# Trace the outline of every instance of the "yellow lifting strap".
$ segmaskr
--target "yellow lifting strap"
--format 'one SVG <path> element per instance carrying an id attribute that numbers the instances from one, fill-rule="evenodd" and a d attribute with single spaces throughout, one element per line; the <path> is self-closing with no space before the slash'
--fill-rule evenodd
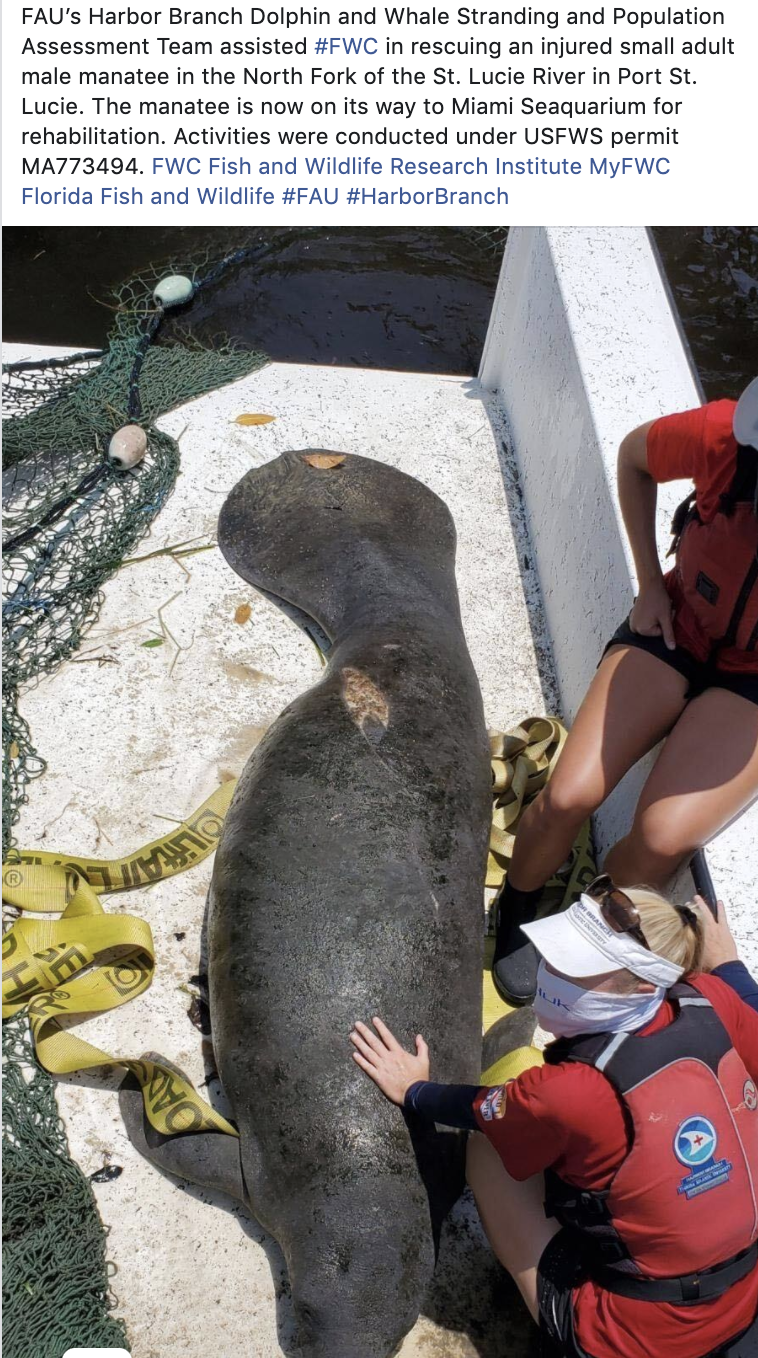
<path id="1" fill-rule="evenodd" d="M 108 1065 L 124 1065 L 139 1081 L 149 1122 L 163 1135 L 210 1130 L 236 1135 L 234 1128 L 197 1094 L 191 1084 L 160 1063 L 112 1056 L 80 1038 L 66 1026 L 68 1020 L 106 1012 L 135 998 L 151 986 L 155 962 L 152 935 L 148 922 L 128 914 L 106 915 L 98 895 L 161 880 L 205 859 L 216 847 L 235 786 L 234 782 L 222 784 L 200 808 L 176 830 L 124 859 L 105 861 L 34 851 L 20 851 L 3 864 L 3 902 L 30 913 L 17 920 L 3 937 L 2 1018 L 27 1008 L 38 1060 L 50 1073 L 59 1074 Z M 57 920 L 34 918 L 39 912 L 60 914 Z"/>
<path id="2" fill-rule="evenodd" d="M 507 732 L 490 731 L 490 747 L 494 802 L 487 868 L 486 886 L 500 888 L 507 872 L 522 812 L 550 778 L 567 738 L 566 728 L 556 718 L 528 718 Z M 588 820 L 583 827 L 572 852 L 569 868 L 547 882 L 545 908 L 552 908 L 567 901 L 594 877 L 596 871 L 590 850 L 590 829 Z"/>
<path id="3" fill-rule="evenodd" d="M 567 738 L 566 728 L 555 718 L 539 717 L 525 719 L 520 725 L 505 732 L 490 731 L 493 808 L 485 886 L 500 889 L 507 874 L 522 813 L 550 778 Z M 588 820 L 580 831 L 567 864 L 547 884 L 539 914 L 549 913 L 569 903 L 597 874 L 590 846 L 590 825 Z M 542 1056 L 533 1046 L 510 1051 L 482 1074 L 482 1084 L 497 1084 L 516 1077 L 531 1065 L 542 1064 Z M 513 1010 L 500 996 L 493 983 L 491 969 L 494 938 L 486 939 L 483 976 L 483 1034 Z"/>
<path id="4" fill-rule="evenodd" d="M 27 1009 L 38 1058 L 49 1072 L 61 1075 L 105 1065 L 122 1065 L 135 1075 L 141 1087 L 148 1119 L 164 1135 L 210 1130 L 237 1135 L 233 1127 L 199 1096 L 190 1083 L 164 1064 L 110 1055 L 72 1033 L 68 1021 L 109 1011 L 132 1000 L 150 987 L 156 962 L 149 923 L 131 914 L 106 915 L 99 897 L 110 892 L 133 889 L 170 877 L 204 860 L 216 848 L 236 784 L 230 780 L 221 785 L 194 814 L 171 833 L 121 859 L 105 860 L 32 850 L 14 851 L 3 866 L 3 902 L 26 912 L 3 936 L 3 1018 Z M 558 721 L 535 717 L 506 733 L 491 736 L 494 806 L 486 885 L 499 885 L 505 875 L 521 810 L 550 776 L 567 734 Z M 586 829 L 575 847 L 569 874 L 550 883 L 567 896 L 594 874 Z M 504 1057 L 486 1074 L 506 1079 L 540 1058 L 530 1047 Z M 488 965 L 484 973 L 484 1031 L 510 1010 L 493 989 Z M 59 915 L 57 920 L 37 918 L 42 913 Z"/>

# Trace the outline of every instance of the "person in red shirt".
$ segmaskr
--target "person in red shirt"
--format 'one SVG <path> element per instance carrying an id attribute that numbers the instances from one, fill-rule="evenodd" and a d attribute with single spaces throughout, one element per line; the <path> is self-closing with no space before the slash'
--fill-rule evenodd
<path id="1" fill-rule="evenodd" d="M 621 443 L 618 467 L 619 496 L 640 588 L 629 617 L 611 638 L 550 781 L 522 815 L 507 878 L 497 901 L 493 980 L 501 996 L 512 1004 L 527 1004 L 534 995 L 538 955 L 519 927 L 535 918 L 545 883 L 568 857 L 580 828 L 636 762 L 663 740 L 664 744 L 640 796 L 630 831 L 609 851 L 605 866 L 621 886 L 642 880 L 662 890 L 681 864 L 738 815 L 758 794 L 758 377 L 737 402 L 722 400 L 643 424 Z M 695 490 L 676 519 L 676 563 L 664 576 L 656 551 L 655 525 L 657 483 L 691 477 Z"/>
<path id="2" fill-rule="evenodd" d="M 747 985 L 751 1004 L 758 1005 L 758 991 L 714 924 L 710 960 L 721 975 L 699 973 L 707 909 L 702 902 L 677 907 L 645 887 L 622 892 L 604 875 L 565 912 L 525 927 L 541 954 L 535 1009 L 543 1025 L 557 1037 L 545 1050 L 545 1061 L 499 1087 L 447 1086 L 429 1083 L 429 1051 L 419 1034 L 415 1054 L 404 1050 L 377 1016 L 371 1027 L 358 1021 L 351 1035 L 355 1060 L 391 1101 L 426 1119 L 480 1133 L 469 1138 L 468 1177 L 492 1250 L 515 1280 L 552 1356 L 570 1358 L 753 1358 L 758 1350 L 758 1088 L 758 1013 L 734 991 Z"/>

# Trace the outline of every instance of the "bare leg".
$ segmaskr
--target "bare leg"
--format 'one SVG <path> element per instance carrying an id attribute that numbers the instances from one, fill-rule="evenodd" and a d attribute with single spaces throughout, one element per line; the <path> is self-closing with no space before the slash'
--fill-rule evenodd
<path id="1" fill-rule="evenodd" d="M 713 838 L 758 795 L 758 705 L 725 689 L 713 688 L 706 691 L 687 706 L 668 737 L 641 794 L 631 831 L 610 850 L 604 866 L 621 886 L 645 883 L 662 889 L 686 857 Z"/>
<path id="2" fill-rule="evenodd" d="M 537 1283 L 537 1266 L 547 1243 L 561 1228 L 554 1219 L 546 1219 L 544 1211 L 544 1175 L 538 1174 L 523 1182 L 516 1181 L 507 1172 L 497 1152 L 482 1133 L 469 1134 L 467 1157 L 467 1178 L 474 1195 L 482 1224 L 494 1254 L 515 1281 L 534 1320 L 538 1322 Z"/>
<path id="3" fill-rule="evenodd" d="M 510 885 L 524 893 L 541 887 L 567 858 L 580 827 L 612 791 L 623 775 L 671 729 L 684 709 L 687 680 L 672 667 L 641 649 L 619 645 L 611 650 L 600 665 L 581 706 L 550 781 L 522 816 L 509 872 Z"/>

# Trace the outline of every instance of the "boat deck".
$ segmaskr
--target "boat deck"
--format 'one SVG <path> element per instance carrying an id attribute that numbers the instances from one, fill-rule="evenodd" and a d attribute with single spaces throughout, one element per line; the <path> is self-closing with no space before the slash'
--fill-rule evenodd
<path id="1" fill-rule="evenodd" d="M 282 709 L 320 676 L 317 647 L 289 618 L 237 578 L 216 549 L 179 559 L 164 554 L 122 567 L 105 587 L 103 611 L 74 660 L 23 695 L 22 709 L 49 770 L 32 788 L 16 834 L 19 845 L 111 858 L 150 842 L 201 804 L 222 779 L 239 774 L 251 750 Z M 326 447 L 376 457 L 420 478 L 447 501 L 458 529 L 458 579 L 465 632 L 482 688 L 488 725 L 503 728 L 556 707 L 546 635 L 519 491 L 496 399 L 471 380 L 370 370 L 276 364 L 174 411 L 159 424 L 180 440 L 182 468 L 174 493 L 133 555 L 139 558 L 179 543 L 213 544 L 217 515 L 226 494 L 244 473 L 290 447 Z M 94 1186 L 117 1272 L 112 1285 L 137 1358 L 196 1358 L 205 1353 L 265 1358 L 292 1351 L 292 1323 L 284 1264 L 278 1248 L 241 1208 L 163 1177 L 138 1157 L 122 1132 L 113 1077 L 60 1082 L 57 1092 L 74 1157 L 88 1176 L 108 1163 L 124 1168 L 119 1177 Z M 133 1056 L 152 1048 L 179 1065 L 201 1086 L 208 1047 L 188 1015 L 201 971 L 200 938 L 211 860 L 149 890 L 106 898 L 106 908 L 140 914 L 152 925 L 158 965 L 151 990 L 130 1006 L 87 1023 L 81 1034 L 109 1052 Z M 463 1200 L 447 1222 L 429 1305 L 402 1348 L 402 1358 L 527 1357 L 530 1329 L 513 1289 L 493 1262 L 470 1202 Z M 275 415 L 268 426 L 241 427 L 234 418 L 248 412 Z M 11 346 L 8 361 L 41 354 L 27 346 Z M 158 634 L 163 645 L 144 646 Z"/>

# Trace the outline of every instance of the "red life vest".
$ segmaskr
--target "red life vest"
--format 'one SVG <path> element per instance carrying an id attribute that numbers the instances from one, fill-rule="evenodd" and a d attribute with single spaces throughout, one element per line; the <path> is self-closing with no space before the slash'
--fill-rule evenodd
<path id="1" fill-rule="evenodd" d="M 703 521 L 694 503 L 694 492 L 678 507 L 672 526 L 677 565 L 665 580 L 674 605 L 677 640 L 702 662 L 714 659 L 720 667 L 732 670 L 758 671 L 758 514 L 757 510 L 758 450 L 736 445 L 736 471 L 729 492 L 721 497 L 721 505 L 707 522 Z"/>
<path id="2" fill-rule="evenodd" d="M 623 1033 L 557 1041 L 545 1051 L 550 1063 L 572 1060 L 592 1065 L 608 1079 L 624 1105 L 631 1139 L 630 1149 L 607 1190 L 582 1191 L 551 1172 L 546 1176 L 547 1210 L 566 1226 L 580 1232 L 590 1274 L 611 1291 L 635 1297 L 679 1303 L 720 1295 L 754 1267 L 758 1258 L 758 1090 L 709 1001 L 690 985 L 680 983 L 668 992 L 678 1012 L 669 1026 L 648 1036 Z"/>

